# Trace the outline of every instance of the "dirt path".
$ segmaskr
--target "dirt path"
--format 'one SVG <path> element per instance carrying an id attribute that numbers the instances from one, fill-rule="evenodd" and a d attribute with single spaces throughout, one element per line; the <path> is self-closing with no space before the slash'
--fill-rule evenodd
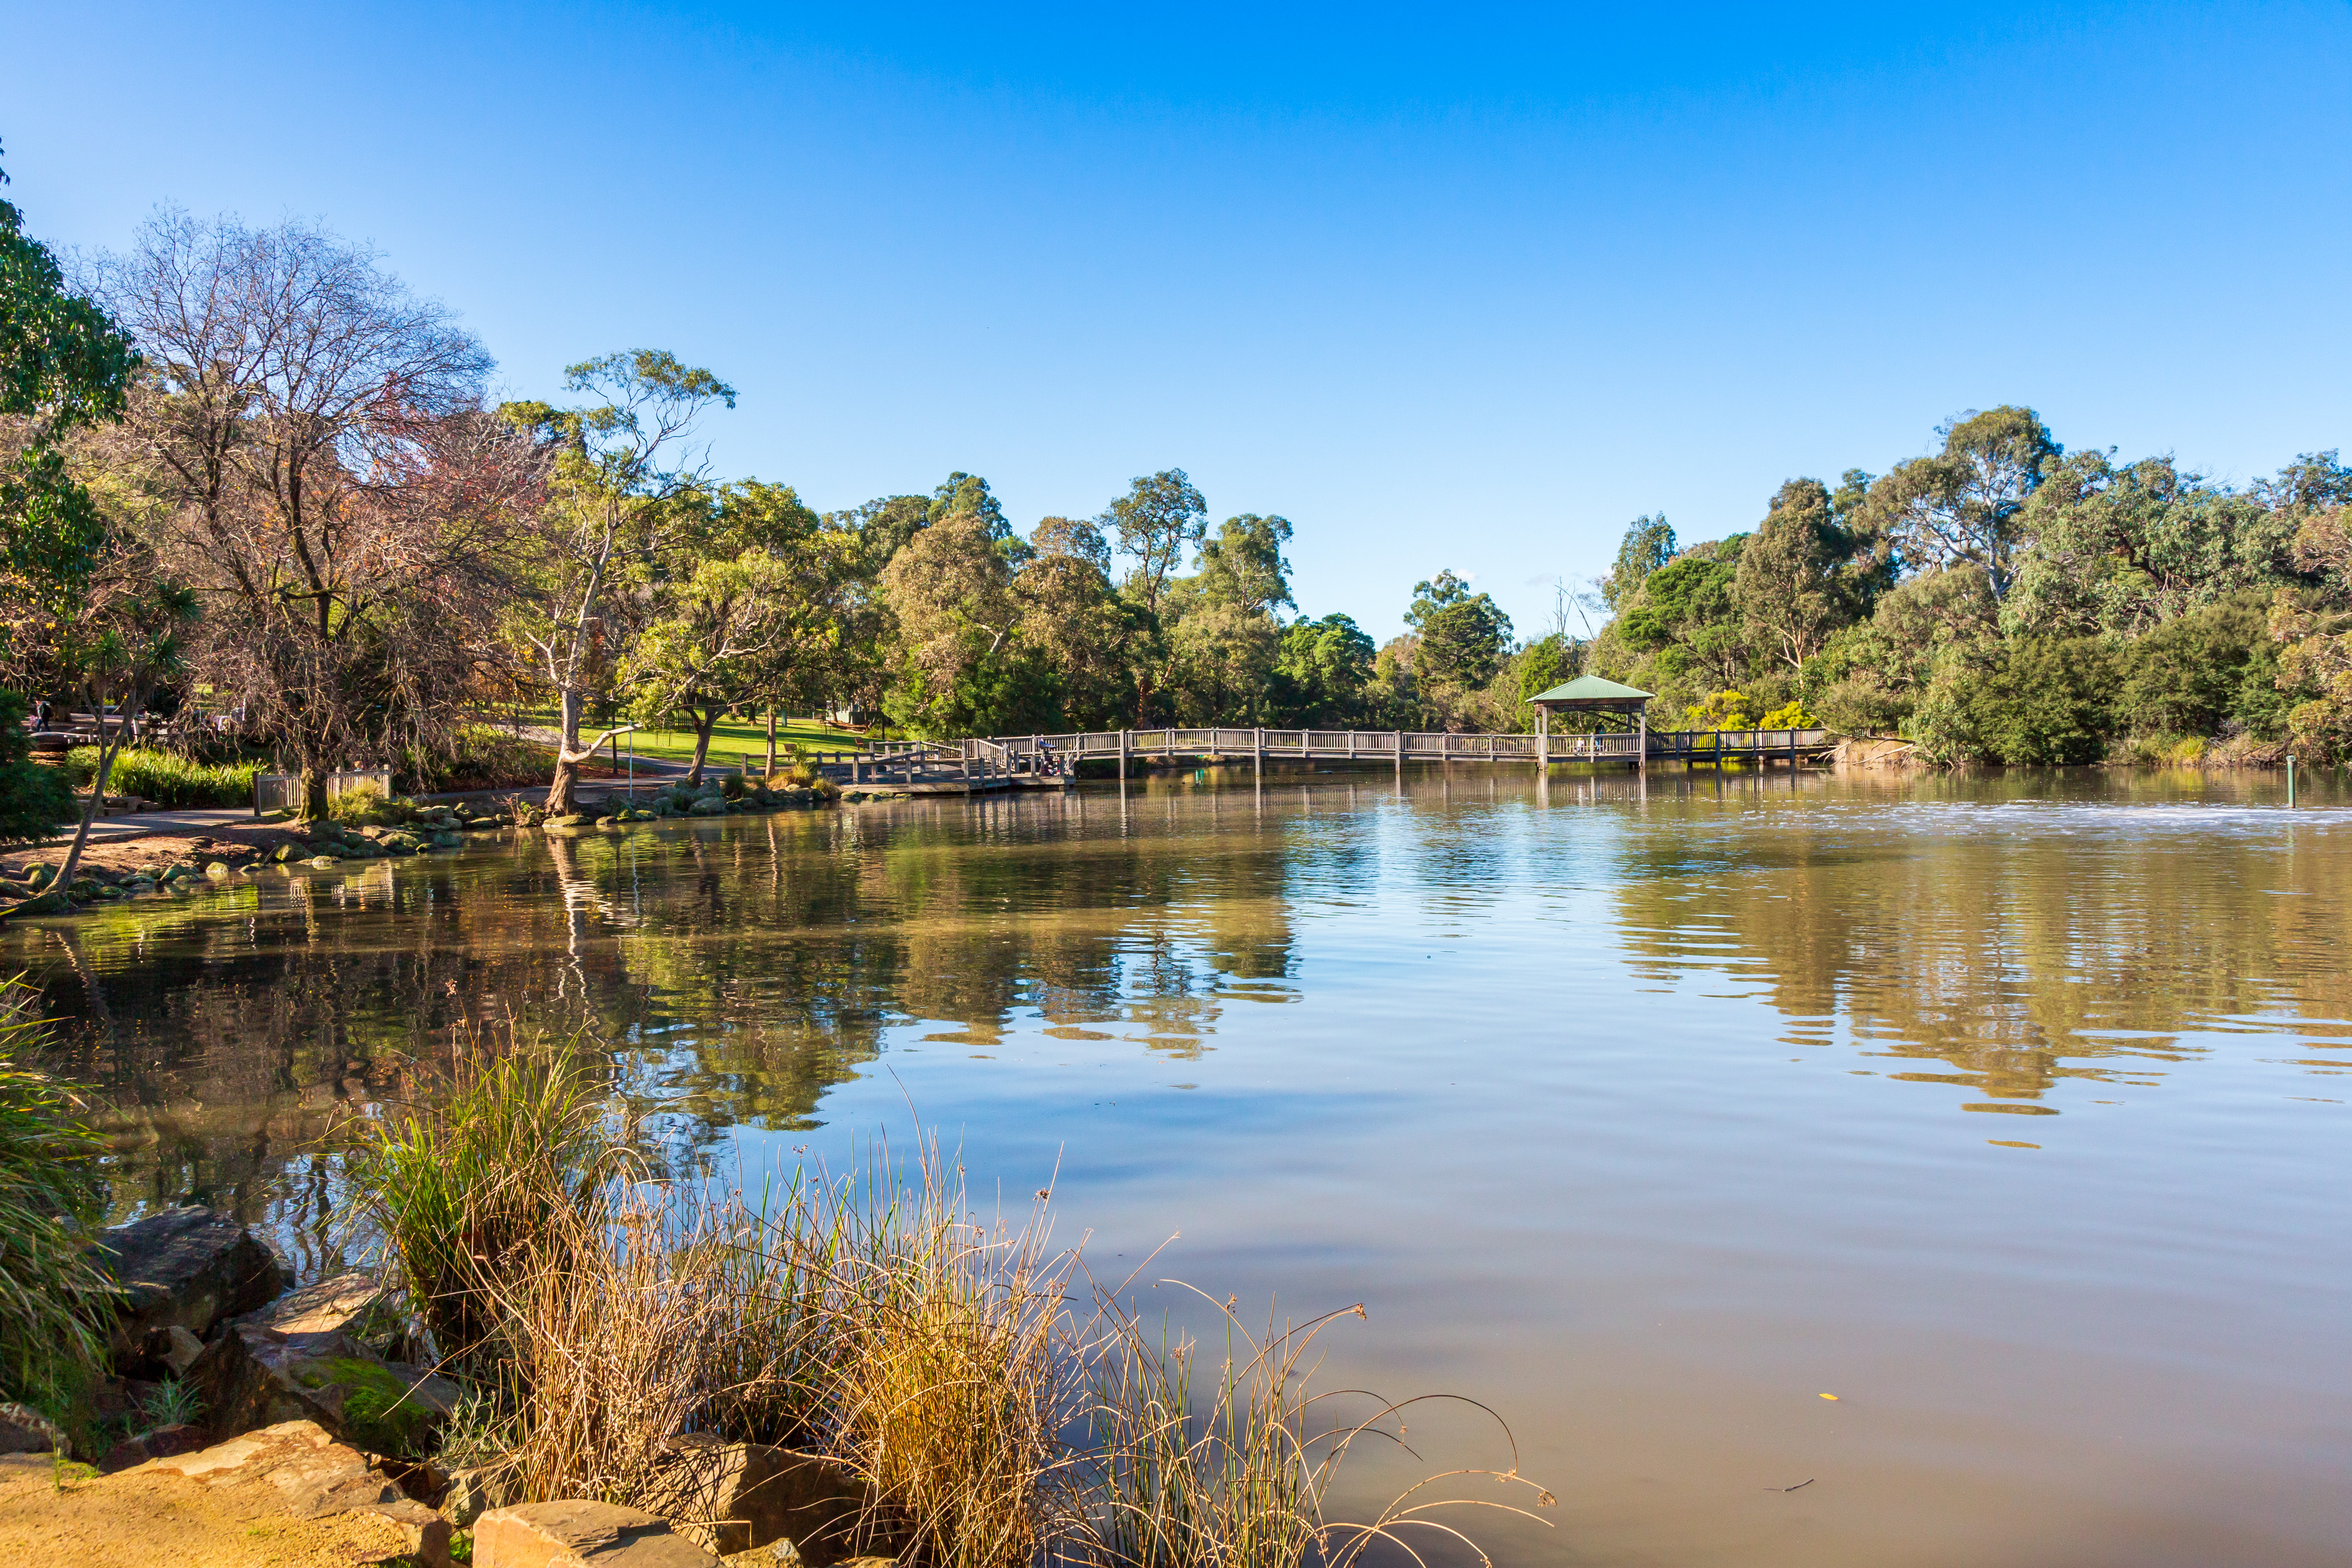
<path id="1" fill-rule="evenodd" d="M 351 1568 L 400 1560 L 408 1548 L 402 1531 L 384 1517 L 344 1512 L 313 1520 L 289 1519 L 279 1490 L 262 1479 L 236 1486 L 207 1487 L 183 1476 L 143 1468 L 57 1487 L 49 1456 L 0 1456 L 0 1563 L 65 1568 Z"/>

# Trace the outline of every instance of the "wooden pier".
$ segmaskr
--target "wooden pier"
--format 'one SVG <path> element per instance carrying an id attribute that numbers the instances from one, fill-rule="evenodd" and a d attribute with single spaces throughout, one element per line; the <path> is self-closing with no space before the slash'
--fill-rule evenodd
<path id="1" fill-rule="evenodd" d="M 877 742 L 863 751 L 816 754 L 808 758 L 842 785 L 929 793 L 962 794 L 1067 786 L 1079 761 L 1114 761 L 1120 779 L 1135 768 L 1167 763 L 1221 764 L 1308 761 L 1391 766 L 1401 778 L 1407 765 L 1614 765 L 1638 768 L 1661 761 L 1708 767 L 1729 762 L 1795 768 L 1819 762 L 1836 742 L 1822 728 L 1509 734 L 1218 727 L 1164 728 L 975 737 L 946 742 Z"/>

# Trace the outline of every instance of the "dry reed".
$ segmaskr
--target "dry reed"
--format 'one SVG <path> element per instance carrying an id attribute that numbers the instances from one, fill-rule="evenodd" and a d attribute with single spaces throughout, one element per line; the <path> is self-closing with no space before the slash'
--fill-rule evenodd
<path id="1" fill-rule="evenodd" d="M 929 1141 L 906 1163 L 881 1148 L 853 1178 L 804 1176 L 754 1200 L 647 1180 L 634 1129 L 614 1125 L 561 1053 L 522 1052 L 473 1068 L 442 1105 L 387 1119 L 354 1164 L 362 1192 L 419 1305 L 477 1390 L 475 1425 L 498 1434 L 515 1493 L 530 1500 L 579 1496 L 641 1505 L 673 1495 L 681 1438 L 768 1443 L 829 1462 L 864 1490 L 865 1508 L 837 1548 L 890 1552 L 910 1568 L 1022 1568 L 1050 1562 L 1108 1568 L 1347 1568 L 1377 1542 L 1404 1546 L 1408 1531 L 1451 1531 L 1418 1488 L 1363 1525 L 1326 1521 L 1323 1507 L 1349 1445 L 1396 1414 L 1392 1406 L 1352 1425 L 1323 1422 L 1307 1356 L 1329 1318 L 1253 1338 L 1224 1304 L 1225 1354 L 1213 1368 L 1190 1341 L 1150 1335 L 1114 1291 L 1074 1305 L 1078 1253 L 1052 1247 L 1043 1200 L 1021 1218 L 983 1221 L 972 1210 L 962 1171 Z"/>

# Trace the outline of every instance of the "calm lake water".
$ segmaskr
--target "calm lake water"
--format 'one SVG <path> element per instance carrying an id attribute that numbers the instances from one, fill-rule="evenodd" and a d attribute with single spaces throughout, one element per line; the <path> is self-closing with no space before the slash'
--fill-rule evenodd
<path id="1" fill-rule="evenodd" d="M 92 1084 L 121 1142 L 120 1210 L 193 1195 L 266 1222 L 307 1271 L 332 1263 L 333 1163 L 317 1143 L 337 1111 L 380 1096 L 402 1054 L 432 1050 L 460 1018 L 591 1018 L 617 1040 L 624 1080 L 732 1174 L 846 1155 L 920 1116 L 1013 1211 L 1052 1178 L 1056 1232 L 1115 1278 L 1177 1236 L 1144 1273 L 1304 1316 L 1362 1301 L 1370 1316 L 1329 1330 L 1320 1383 L 1473 1396 L 1508 1420 L 1523 1470 L 1559 1494 L 1551 1529 L 1486 1524 L 1499 1560 L 1601 1564 L 2339 1564 L 2352 1560 L 2352 811 L 2323 788 L 2287 812 L 2279 779 L 2091 773 L 1950 779 L 1530 776 L 1465 769 L 1397 789 L 1384 773 L 1171 780 L 1056 798 L 911 801 L 553 841 L 506 839 L 419 861 L 289 873 L 0 934 L 0 965 L 40 975 L 72 1037 L 59 1067 Z M 1509 1449 L 1467 1412 L 1430 1406 L 1410 1433 L 1432 1466 L 1509 1463 Z"/>

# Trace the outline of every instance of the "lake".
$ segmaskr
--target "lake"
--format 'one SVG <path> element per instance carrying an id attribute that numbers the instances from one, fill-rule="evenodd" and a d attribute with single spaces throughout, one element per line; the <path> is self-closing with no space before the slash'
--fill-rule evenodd
<path id="1" fill-rule="evenodd" d="M 1011 1211 L 1051 1181 L 1055 1230 L 1114 1279 L 1137 1267 L 1148 1307 L 1197 1322 L 1169 1279 L 1299 1317 L 1364 1302 L 1324 1334 L 1318 1384 L 1475 1398 L 1507 1421 L 1522 1470 L 1559 1495 L 1549 1530 L 1496 1520 L 1479 1528 L 1499 1561 L 1617 1564 L 2320 1564 L 2352 1561 L 2352 811 L 2316 782 L 2290 812 L 2276 777 L 2077 772 L 1984 778 L 1528 773 L 1465 768 L 1395 785 L 1386 772 L 1176 777 L 1051 797 L 913 800 L 558 840 L 503 837 L 420 860 L 289 872 L 0 932 L 0 967 L 33 970 L 68 1029 L 58 1069 L 91 1085 L 118 1146 L 117 1210 L 194 1197 L 261 1221 L 306 1273 L 336 1262 L 334 1163 L 321 1137 L 466 1019 L 590 1020 L 614 1041 L 621 1081 L 732 1179 L 936 1131 Z M 1416 1407 L 1408 1437 L 1432 1467 L 1509 1464 L 1511 1449 L 1466 1406 Z M 1403 1472 L 1375 1456 L 1348 1501 Z"/>

